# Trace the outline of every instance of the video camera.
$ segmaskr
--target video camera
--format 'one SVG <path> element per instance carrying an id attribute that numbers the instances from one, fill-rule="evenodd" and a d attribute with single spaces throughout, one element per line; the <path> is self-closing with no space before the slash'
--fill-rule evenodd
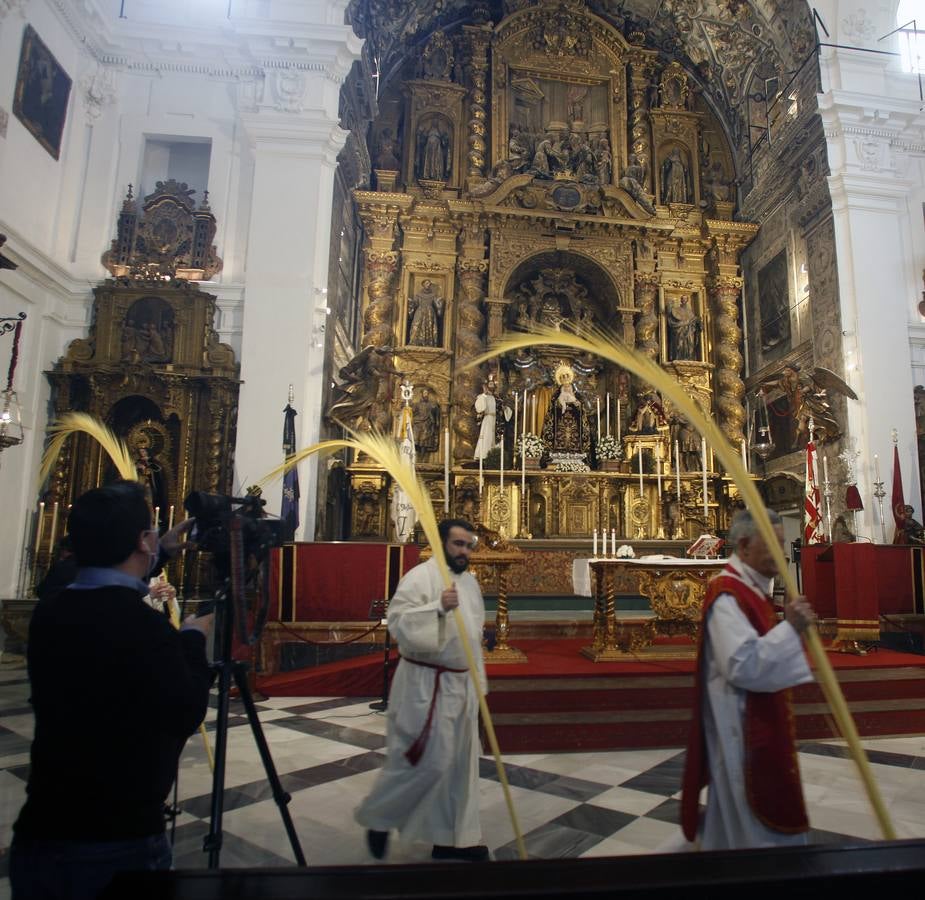
<path id="1" fill-rule="evenodd" d="M 230 574 L 231 559 L 232 521 L 237 519 L 240 525 L 243 559 L 261 562 L 266 559 L 270 548 L 281 543 L 279 534 L 280 520 L 265 518 L 263 512 L 265 501 L 257 496 L 236 497 L 193 491 L 185 498 L 184 506 L 190 516 L 196 520 L 189 539 L 202 550 L 212 554 L 213 563 L 220 577 L 225 578 Z"/>

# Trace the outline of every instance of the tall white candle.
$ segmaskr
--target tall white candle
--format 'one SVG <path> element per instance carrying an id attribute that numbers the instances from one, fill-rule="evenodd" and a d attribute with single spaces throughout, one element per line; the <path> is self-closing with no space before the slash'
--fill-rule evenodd
<path id="1" fill-rule="evenodd" d="M 827 485 L 829 484 L 828 468 L 827 463 L 827 455 L 823 454 L 823 464 L 824 484 Z"/>
<path id="2" fill-rule="evenodd" d="M 519 399 L 519 394 L 515 391 L 514 397 L 515 401 L 514 420 L 513 435 L 514 453 L 516 456 L 516 444 L 518 437 L 518 421 Z"/>
<path id="3" fill-rule="evenodd" d="M 500 446 L 500 490 L 503 495 L 504 485 L 504 444 L 502 439 Z"/>
<path id="4" fill-rule="evenodd" d="M 616 555 L 616 528 L 611 529 L 611 555 L 614 556 Z"/>
<path id="5" fill-rule="evenodd" d="M 478 484 L 479 494 L 481 495 L 483 488 L 483 459 L 481 455 L 479 457 L 479 471 Z"/>
<path id="6" fill-rule="evenodd" d="M 56 539 L 57 524 L 59 509 L 59 502 L 55 501 L 53 508 L 49 544 L 50 552 L 53 552 Z"/>
<path id="7" fill-rule="evenodd" d="M 600 443 L 601 435 L 601 408 L 600 399 L 598 396 L 596 399 L 597 425 L 597 439 Z"/>
<path id="8" fill-rule="evenodd" d="M 154 509 L 153 524 L 153 529 L 159 529 L 160 519 L 160 507 L 156 506 Z"/>
<path id="9" fill-rule="evenodd" d="M 702 462 L 702 478 L 703 500 L 703 511 L 705 522 L 708 516 L 708 498 L 707 475 L 707 451 L 705 438 L 702 438 L 701 444 Z"/>
<path id="10" fill-rule="evenodd" d="M 535 392 L 532 398 L 531 432 L 535 434 L 538 433 L 537 412 L 537 396 Z"/>
<path id="11" fill-rule="evenodd" d="M 595 528 L 593 531 L 593 558 L 597 559 L 598 539 L 598 530 Z"/>
<path id="12" fill-rule="evenodd" d="M 174 522 L 175 507 L 172 504 L 169 508 L 168 525 L 168 530 L 172 530 Z"/>
<path id="13" fill-rule="evenodd" d="M 680 470 L 679 440 L 675 440 L 674 444 L 675 452 L 675 464 L 676 486 L 676 491 L 679 504 L 679 515 L 680 513 L 681 485 Z"/>
<path id="14" fill-rule="evenodd" d="M 662 453 L 660 445 L 656 445 L 656 464 L 657 486 L 657 492 L 659 500 L 661 500 L 662 494 Z"/>
<path id="15" fill-rule="evenodd" d="M 616 404 L 616 436 L 618 443 L 621 439 L 621 400 L 617 397 Z"/>
<path id="16" fill-rule="evenodd" d="M 609 437 L 611 432 L 610 421 L 610 394 L 611 393 L 607 392 L 606 399 L 606 426 L 607 434 Z"/>
<path id="17" fill-rule="evenodd" d="M 525 437 L 527 432 L 528 402 L 527 391 L 525 388 L 523 393 L 522 432 Z M 522 455 L 525 455 L 525 449 L 522 445 Z"/>
<path id="18" fill-rule="evenodd" d="M 880 475 L 878 455 L 876 453 L 874 456 L 875 480 L 876 483 L 881 481 Z"/>
<path id="19" fill-rule="evenodd" d="M 639 497 L 642 498 L 644 493 L 643 480 L 643 467 L 642 450 L 641 446 L 637 444 L 638 469 L 639 473 Z"/>
<path id="20" fill-rule="evenodd" d="M 605 527 L 602 534 L 602 557 L 605 558 L 607 557 L 607 549 L 608 537 L 607 530 Z"/>
<path id="21" fill-rule="evenodd" d="M 746 442 L 745 438 L 742 438 L 740 446 L 741 450 L 741 456 L 743 467 L 747 474 L 748 470 L 748 458 L 747 451 Z"/>
<path id="22" fill-rule="evenodd" d="M 449 514 L 450 490 L 450 453 L 449 430 L 447 425 L 444 430 L 444 513 Z"/>
<path id="23" fill-rule="evenodd" d="M 34 553 L 36 556 L 39 552 L 44 528 L 44 517 L 45 501 L 39 502 L 36 530 Z"/>

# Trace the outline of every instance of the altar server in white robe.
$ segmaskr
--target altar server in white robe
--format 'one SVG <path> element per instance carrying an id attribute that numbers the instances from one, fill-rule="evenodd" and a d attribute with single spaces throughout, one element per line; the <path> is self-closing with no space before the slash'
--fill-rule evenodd
<path id="1" fill-rule="evenodd" d="M 808 825 L 797 760 L 789 688 L 813 680 L 799 636 L 816 617 L 804 596 L 795 598 L 786 604 L 784 620 L 778 622 L 770 597 L 776 566 L 750 512 L 742 511 L 733 521 L 728 540 L 736 549 L 724 571 L 709 584 L 705 598 L 697 676 L 697 703 L 688 746 L 682 801 L 682 826 L 686 838 L 706 850 L 805 844 Z M 698 814 L 698 796 L 703 784 L 709 784 L 706 811 L 701 821 Z M 770 513 L 779 542 L 783 543 L 783 529 L 779 515 Z"/>
<path id="2" fill-rule="evenodd" d="M 413 568 L 401 580 L 388 609 L 388 628 L 397 642 L 401 657 L 389 694 L 386 761 L 370 794 L 355 811 L 356 820 L 367 829 L 367 841 L 371 854 L 380 859 L 386 854 L 389 832 L 396 828 L 405 840 L 431 842 L 433 859 L 487 860 L 488 848 L 480 844 L 479 787 L 478 703 L 452 610 L 459 607 L 478 666 L 482 692 L 487 689 L 481 652 L 484 606 L 479 584 L 467 569 L 474 542 L 472 526 L 462 520 L 445 520 L 439 523 L 445 556 L 453 579 L 453 588 L 444 589 L 437 562 L 433 558 Z"/>

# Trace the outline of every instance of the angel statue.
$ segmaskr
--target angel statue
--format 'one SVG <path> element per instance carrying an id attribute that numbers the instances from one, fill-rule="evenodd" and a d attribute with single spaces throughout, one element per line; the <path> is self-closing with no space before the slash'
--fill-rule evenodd
<path id="1" fill-rule="evenodd" d="M 341 369 L 339 375 L 343 383 L 335 389 L 337 396 L 326 412 L 326 418 L 330 421 L 358 430 L 378 429 L 387 431 L 390 417 L 391 384 L 390 375 L 403 375 L 390 363 L 394 350 L 389 346 L 377 347 L 367 346 Z"/>
<path id="2" fill-rule="evenodd" d="M 796 433 L 792 449 L 798 449 L 810 441 L 809 424 L 813 419 L 814 440 L 820 444 L 835 441 L 841 436 L 841 429 L 833 414 L 829 400 L 829 393 L 833 391 L 854 400 L 858 399 L 857 395 L 845 381 L 829 369 L 817 366 L 810 371 L 802 371 L 797 364 L 784 366 L 779 374 L 763 383 L 760 388 L 765 391 L 778 387 L 789 399 L 790 411 L 795 423 Z"/>

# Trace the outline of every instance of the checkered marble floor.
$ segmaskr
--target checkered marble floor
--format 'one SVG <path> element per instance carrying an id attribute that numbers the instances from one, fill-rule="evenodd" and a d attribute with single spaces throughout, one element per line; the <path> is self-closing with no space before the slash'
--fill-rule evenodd
<path id="1" fill-rule="evenodd" d="M 504 758 L 513 799 L 530 856 L 552 858 L 634 854 L 664 850 L 678 839 L 679 793 L 683 754 L 676 749 L 611 752 L 515 755 Z M 382 760 L 386 718 L 355 698 L 275 698 L 258 704 L 264 732 L 284 787 L 291 795 L 290 812 L 309 864 L 370 864 L 361 828 L 353 822 L 352 810 L 370 789 Z M 230 712 L 222 867 L 290 865 L 294 858 L 241 705 L 234 702 Z M 841 742 L 803 743 L 799 757 L 815 840 L 831 842 L 876 838 L 879 833 L 856 775 Z M 32 725 L 25 670 L 0 668 L 0 900 L 8 897 L 7 856 L 12 824 L 24 799 Z M 925 837 L 925 736 L 864 740 L 871 763 L 899 837 Z M 181 758 L 175 856 L 177 868 L 205 867 L 202 842 L 209 825 L 211 778 L 202 739 L 197 735 L 189 740 Z M 516 858 L 513 835 L 493 760 L 482 758 L 480 787 L 483 834 L 496 859 Z M 392 839 L 387 862 L 428 862 L 431 847 Z M 214 729 L 214 707 L 206 724 L 211 737 Z"/>

